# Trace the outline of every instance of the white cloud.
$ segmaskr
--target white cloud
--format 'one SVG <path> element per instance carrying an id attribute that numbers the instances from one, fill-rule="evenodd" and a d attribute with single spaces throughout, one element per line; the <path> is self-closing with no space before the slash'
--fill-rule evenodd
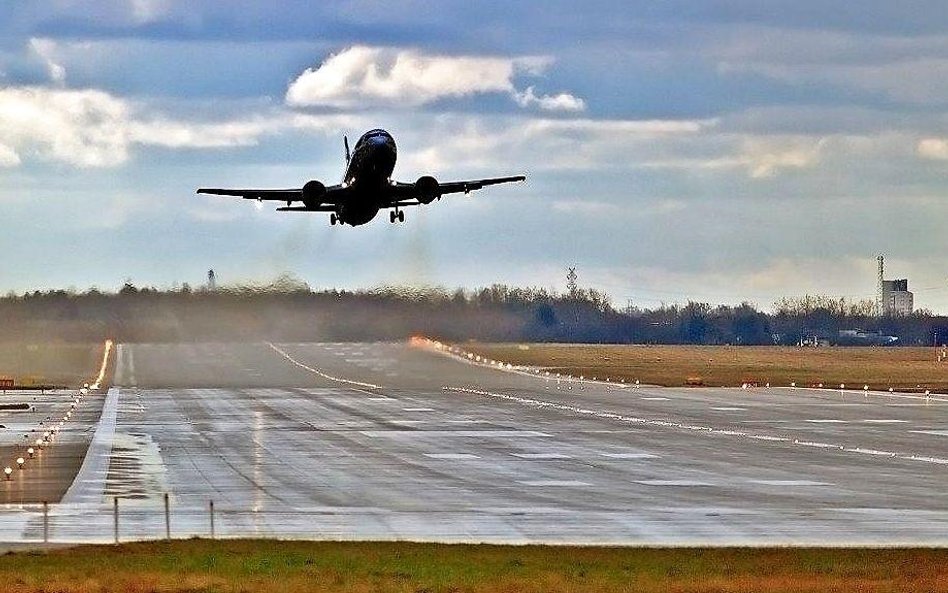
<path id="1" fill-rule="evenodd" d="M 538 106 L 540 109 L 550 111 L 583 111 L 586 105 L 584 100 L 573 95 L 565 92 L 554 95 L 549 95 L 537 96 L 534 92 L 534 87 L 530 86 L 524 92 L 515 92 L 513 96 L 516 102 L 522 107 L 528 107 L 534 105 Z"/>
<path id="2" fill-rule="evenodd" d="M 51 82 L 58 85 L 62 85 L 65 82 L 66 72 L 65 68 L 56 60 L 55 55 L 57 49 L 57 45 L 55 41 L 49 39 L 31 38 L 29 44 L 30 51 L 37 55 L 45 64 Z"/>
<path id="3" fill-rule="evenodd" d="M 16 166 L 26 157 L 56 161 L 79 167 L 113 167 L 127 162 L 131 148 L 136 145 L 172 148 L 211 148 L 254 145 L 263 135 L 291 128 L 314 129 L 318 127 L 313 121 L 303 120 L 292 114 L 282 112 L 239 120 L 215 122 L 192 122 L 157 116 L 143 116 L 138 108 L 126 100 L 98 90 L 71 90 L 32 86 L 0 88 L 0 166 Z M 332 125 L 334 121 L 330 120 L 323 125 Z"/>
<path id="4" fill-rule="evenodd" d="M 919 141 L 917 147 L 917 153 L 921 158 L 936 160 L 948 160 L 948 140 L 937 138 L 927 138 Z"/>
<path id="5" fill-rule="evenodd" d="M 170 6 L 168 0 L 131 0 L 130 5 L 133 21 L 138 24 L 143 24 L 159 20 L 168 14 Z"/>
<path id="6" fill-rule="evenodd" d="M 0 144 L 0 167 L 13 167 L 21 164 L 21 159 L 14 149 L 4 144 Z"/>
<path id="7" fill-rule="evenodd" d="M 542 118 L 522 116 L 484 116 L 444 114 L 416 126 L 406 126 L 406 133 L 412 135 L 402 145 L 409 141 L 418 148 L 404 151 L 400 157 L 399 170 L 417 173 L 464 169 L 489 173 L 499 167 L 508 168 L 512 166 L 534 170 L 593 170 L 607 168 L 627 168 L 631 165 L 654 160 L 657 151 L 675 152 L 674 145 L 698 141 L 699 135 L 715 125 L 713 120 L 599 120 L 584 118 Z"/>
<path id="8" fill-rule="evenodd" d="M 791 139 L 751 138 L 746 140 L 742 156 L 738 160 L 747 167 L 751 177 L 756 179 L 772 177 L 782 170 L 787 169 L 801 169 L 813 166 L 819 161 L 823 140 L 804 137 Z"/>
<path id="9" fill-rule="evenodd" d="M 513 83 L 518 74 L 539 75 L 553 62 L 547 57 L 444 56 L 424 54 L 416 50 L 359 46 L 353 46 L 330 56 L 315 69 L 307 69 L 289 85 L 286 95 L 287 104 L 294 106 L 325 106 L 347 108 L 378 105 L 401 106 L 419 106 L 446 98 L 455 98 L 488 93 L 507 93 L 522 107 L 536 105 L 545 110 L 582 110 L 586 104 L 580 99 L 567 93 L 550 96 L 537 96 L 532 87 L 520 92 Z"/>
<path id="10" fill-rule="evenodd" d="M 75 165 L 92 167 L 116 165 L 126 160 L 128 141 L 125 131 L 130 112 L 124 102 L 103 92 L 94 90 L 68 91 L 34 87 L 0 88 L 0 137 L 19 159 L 25 153 L 33 153 L 43 157 Z"/>

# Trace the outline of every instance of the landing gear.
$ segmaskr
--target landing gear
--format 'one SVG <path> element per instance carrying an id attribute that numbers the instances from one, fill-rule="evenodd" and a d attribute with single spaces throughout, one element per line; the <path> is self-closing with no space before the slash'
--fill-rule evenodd
<path id="1" fill-rule="evenodd" d="M 403 211 L 398 210 L 396 211 L 390 211 L 390 223 L 400 222 L 404 222 L 405 218 Z"/>
<path id="2" fill-rule="evenodd" d="M 331 213 L 330 220 L 331 225 L 335 225 L 338 223 L 336 222 L 341 222 L 340 220 L 335 213 Z"/>

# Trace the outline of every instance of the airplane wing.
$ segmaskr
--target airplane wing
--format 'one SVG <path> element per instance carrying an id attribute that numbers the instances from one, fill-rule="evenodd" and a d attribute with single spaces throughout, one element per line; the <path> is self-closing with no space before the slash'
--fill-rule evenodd
<path id="1" fill-rule="evenodd" d="M 199 188 L 196 193 L 224 196 L 239 197 L 244 199 L 278 201 L 290 203 L 303 200 L 303 188 L 283 189 L 237 189 L 215 188 Z M 325 193 L 320 197 L 319 201 L 324 204 L 334 204 L 339 201 L 340 194 L 345 188 L 341 185 L 334 185 L 325 187 Z"/>
<path id="2" fill-rule="evenodd" d="M 212 188 L 199 188 L 196 193 L 205 194 L 239 197 L 246 199 L 263 200 L 286 201 L 290 202 L 301 200 L 302 196 L 302 189 L 234 189 Z"/>
<path id="3" fill-rule="evenodd" d="M 439 188 L 442 195 L 453 193 L 468 193 L 471 191 L 478 190 L 487 186 L 515 182 L 520 182 L 525 181 L 526 177 L 522 175 L 513 176 L 462 181 L 449 182 L 441 183 Z"/>
<path id="4" fill-rule="evenodd" d="M 439 183 L 433 177 L 423 177 L 414 183 L 395 182 L 390 187 L 391 201 L 386 207 L 396 207 L 424 205 L 447 194 L 456 193 L 468 193 L 492 185 L 524 181 L 526 177 L 522 175 Z"/>

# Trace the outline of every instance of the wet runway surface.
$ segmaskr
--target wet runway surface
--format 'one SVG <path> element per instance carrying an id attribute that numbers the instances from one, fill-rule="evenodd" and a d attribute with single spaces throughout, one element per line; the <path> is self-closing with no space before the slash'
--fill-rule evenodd
<path id="1" fill-rule="evenodd" d="M 216 535 L 351 539 L 640 544 L 880 544 L 948 545 L 948 398 L 892 394 L 780 389 L 668 389 L 558 380 L 531 372 L 502 371 L 406 344 L 122 344 L 117 353 L 115 384 L 106 401 L 79 482 L 52 512 L 51 539 L 59 541 L 112 541 L 115 497 L 119 498 L 121 538 L 161 537 L 165 534 L 164 494 L 168 492 L 172 535 L 209 535 L 213 500 Z M 34 508 L 24 507 L 19 514 L 4 513 L 0 535 L 9 541 L 40 537 L 41 524 Z"/>

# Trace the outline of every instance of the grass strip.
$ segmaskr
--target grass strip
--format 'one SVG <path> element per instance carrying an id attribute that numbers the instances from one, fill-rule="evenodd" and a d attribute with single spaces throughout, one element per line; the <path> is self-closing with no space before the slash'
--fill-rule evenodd
<path id="1" fill-rule="evenodd" d="M 192 540 L 138 543 L 115 546 L 84 546 L 40 552 L 12 552 L 0 557 L 0 588 L 5 591 L 31 592 L 168 591 L 226 591 L 465 592 L 646 592 L 751 591 L 836 592 L 948 591 L 948 549 L 726 548 L 622 548 L 531 546 L 453 545 L 394 542 L 297 542 L 266 540 Z"/>
<path id="2" fill-rule="evenodd" d="M 901 391 L 948 391 L 948 360 L 939 361 L 938 351 L 932 348 L 898 347 L 843 347 L 809 348 L 766 346 L 672 346 L 549 344 L 471 344 L 459 345 L 466 351 L 506 363 L 541 367 L 552 371 L 590 378 L 633 381 L 637 379 L 644 384 L 679 386 L 698 383 L 708 386 L 738 386 L 746 382 L 779 386 L 814 386 L 820 384 L 833 389 L 844 383 L 849 389 L 861 389 L 865 385 L 877 390 L 892 388 Z"/>

